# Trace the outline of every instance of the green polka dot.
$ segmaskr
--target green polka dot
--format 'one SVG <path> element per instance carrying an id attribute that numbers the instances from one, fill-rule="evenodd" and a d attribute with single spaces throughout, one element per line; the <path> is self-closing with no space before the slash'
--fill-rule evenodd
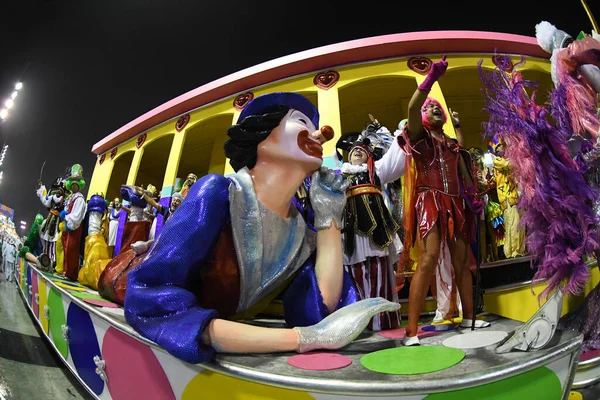
<path id="1" fill-rule="evenodd" d="M 64 309 L 61 295 L 55 288 L 51 288 L 48 296 L 49 316 L 49 322 L 52 341 L 63 358 L 66 359 L 68 355 L 68 345 L 63 337 L 62 326 L 66 325 L 66 321 Z"/>
<path id="2" fill-rule="evenodd" d="M 414 346 L 412 347 L 401 347 L 377 351 L 364 356 L 359 360 L 362 366 L 372 371 L 386 374 L 403 375 L 424 374 L 439 371 L 453 366 L 459 363 L 465 356 L 465 352 L 459 349 L 441 346 Z"/>
<path id="3" fill-rule="evenodd" d="M 562 389 L 560 381 L 556 374 L 545 366 L 513 377 L 499 381 L 471 388 L 449 392 L 432 394 L 426 397 L 425 400 L 454 400 L 475 399 L 498 400 L 515 400 L 519 399 L 530 400 L 538 399 L 549 400 L 560 400 L 562 397 Z"/>

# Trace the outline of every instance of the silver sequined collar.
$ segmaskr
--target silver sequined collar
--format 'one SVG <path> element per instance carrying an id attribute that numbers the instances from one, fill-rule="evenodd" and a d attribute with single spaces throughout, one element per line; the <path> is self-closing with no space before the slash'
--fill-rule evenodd
<path id="1" fill-rule="evenodd" d="M 269 243 L 263 243 L 263 223 L 268 224 L 267 220 L 278 216 L 264 207 L 260 207 L 248 169 L 244 168 L 238 171 L 235 175 L 230 177 L 232 184 L 229 189 L 231 224 L 240 277 L 240 295 L 237 312 L 243 312 L 253 305 L 291 277 L 302 265 L 310 255 L 314 247 L 306 237 L 307 228 L 304 221 L 295 208 L 292 208 L 292 214 L 289 220 L 287 232 L 276 232 L 280 236 L 285 235 L 288 239 L 284 250 L 278 252 L 277 256 L 270 260 L 266 254 L 274 254 L 272 247 L 268 249 Z"/>

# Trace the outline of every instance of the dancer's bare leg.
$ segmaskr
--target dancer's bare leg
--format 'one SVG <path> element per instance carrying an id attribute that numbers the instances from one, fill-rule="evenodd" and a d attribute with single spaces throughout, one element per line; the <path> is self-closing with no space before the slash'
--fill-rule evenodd
<path id="1" fill-rule="evenodd" d="M 457 240 L 449 240 L 448 244 L 450 248 L 452 263 L 455 273 L 455 278 L 460 297 L 462 304 L 463 314 L 463 318 L 468 319 L 473 319 L 473 300 L 472 275 L 468 266 L 468 244 L 462 239 Z"/>
<path id="2" fill-rule="evenodd" d="M 430 286 L 431 278 L 434 273 L 438 262 L 440 251 L 440 232 L 436 224 L 423 239 L 418 241 L 419 254 L 418 265 L 410 284 L 408 321 L 406 329 L 406 335 L 410 337 L 417 335 L 419 318 L 424 305 L 429 286 Z"/>

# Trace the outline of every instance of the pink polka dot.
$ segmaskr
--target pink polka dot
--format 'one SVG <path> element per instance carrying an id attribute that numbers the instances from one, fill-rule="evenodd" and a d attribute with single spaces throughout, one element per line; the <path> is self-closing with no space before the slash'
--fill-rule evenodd
<path id="1" fill-rule="evenodd" d="M 403 339 L 405 335 L 405 327 L 396 329 L 383 331 L 379 332 L 380 336 L 391 339 Z M 436 335 L 438 332 L 429 332 L 423 331 L 421 326 L 419 325 L 417 335 L 420 339 Z"/>
<path id="2" fill-rule="evenodd" d="M 111 302 L 96 299 L 92 299 L 84 298 L 82 300 L 88 303 L 99 306 L 111 308 L 119 308 L 119 305 L 116 304 Z"/>
<path id="3" fill-rule="evenodd" d="M 579 361 L 585 361 L 590 359 L 595 358 L 600 356 L 600 350 L 591 350 L 581 354 L 580 357 Z"/>
<path id="4" fill-rule="evenodd" d="M 288 364 L 299 369 L 312 370 L 331 370 L 343 368 L 351 364 L 352 362 L 351 358 L 339 354 L 322 352 L 320 353 L 311 353 L 295 355 L 288 358 Z"/>
<path id="5" fill-rule="evenodd" d="M 168 379 L 160 363 L 150 348 L 146 345 L 110 326 L 105 335 L 102 346 L 102 357 L 105 362 L 105 371 L 108 378 L 107 385 L 111 396 L 113 400 L 130 399 L 161 400 L 175 400 L 175 396 Z"/>

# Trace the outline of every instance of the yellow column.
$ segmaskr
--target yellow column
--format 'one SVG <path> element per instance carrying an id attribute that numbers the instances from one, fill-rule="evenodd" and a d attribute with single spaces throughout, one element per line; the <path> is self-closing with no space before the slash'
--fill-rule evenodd
<path id="1" fill-rule="evenodd" d="M 223 175 L 225 176 L 230 175 L 235 173 L 234 169 L 230 166 L 229 158 L 225 157 L 225 163 Z M 232 125 L 236 124 L 240 114 L 240 111 L 236 110 L 235 111 L 233 115 L 232 124 Z M 214 147 L 213 145 L 213 154 L 214 152 Z"/>
<path id="2" fill-rule="evenodd" d="M 456 133 L 452 123 L 447 105 L 440 86 L 438 82 L 435 82 L 429 94 L 429 97 L 436 99 L 442 106 L 445 110 L 448 118 L 443 128 L 446 134 L 451 137 L 456 137 Z M 416 77 L 417 85 L 419 85 L 423 82 L 426 77 L 422 75 L 418 74 Z"/>
<path id="3" fill-rule="evenodd" d="M 335 133 L 334 138 L 324 145 L 323 153 L 324 157 L 335 156 L 335 144 L 342 134 L 339 100 L 339 93 L 337 87 L 334 86 L 328 90 L 319 89 L 317 93 L 318 95 L 318 108 L 320 116 L 320 126 L 328 125 L 332 127 Z"/>
<path id="4" fill-rule="evenodd" d="M 225 157 L 223 145 L 228 137 L 225 133 L 217 136 L 214 141 L 211 153 L 208 174 L 225 174 L 225 170 L 229 160 Z"/>
<path id="5" fill-rule="evenodd" d="M 114 167 L 114 163 L 112 161 L 110 167 L 106 159 L 102 165 L 97 161 L 89 182 L 87 195 L 88 199 L 93 195 L 97 193 L 101 193 L 106 194 L 111 174 Z"/>
<path id="6" fill-rule="evenodd" d="M 168 190 L 168 193 L 162 192 L 162 196 L 170 196 L 172 193 L 174 184 L 176 179 L 182 152 L 185 141 L 187 130 L 175 134 L 172 143 L 165 173 L 162 185 L 162 190 Z"/>
<path id="7" fill-rule="evenodd" d="M 136 178 L 141 162 L 143 155 L 143 148 L 142 148 L 135 151 L 134 154 L 128 175 L 126 184 L 129 185 L 135 185 L 135 182 Z"/>

